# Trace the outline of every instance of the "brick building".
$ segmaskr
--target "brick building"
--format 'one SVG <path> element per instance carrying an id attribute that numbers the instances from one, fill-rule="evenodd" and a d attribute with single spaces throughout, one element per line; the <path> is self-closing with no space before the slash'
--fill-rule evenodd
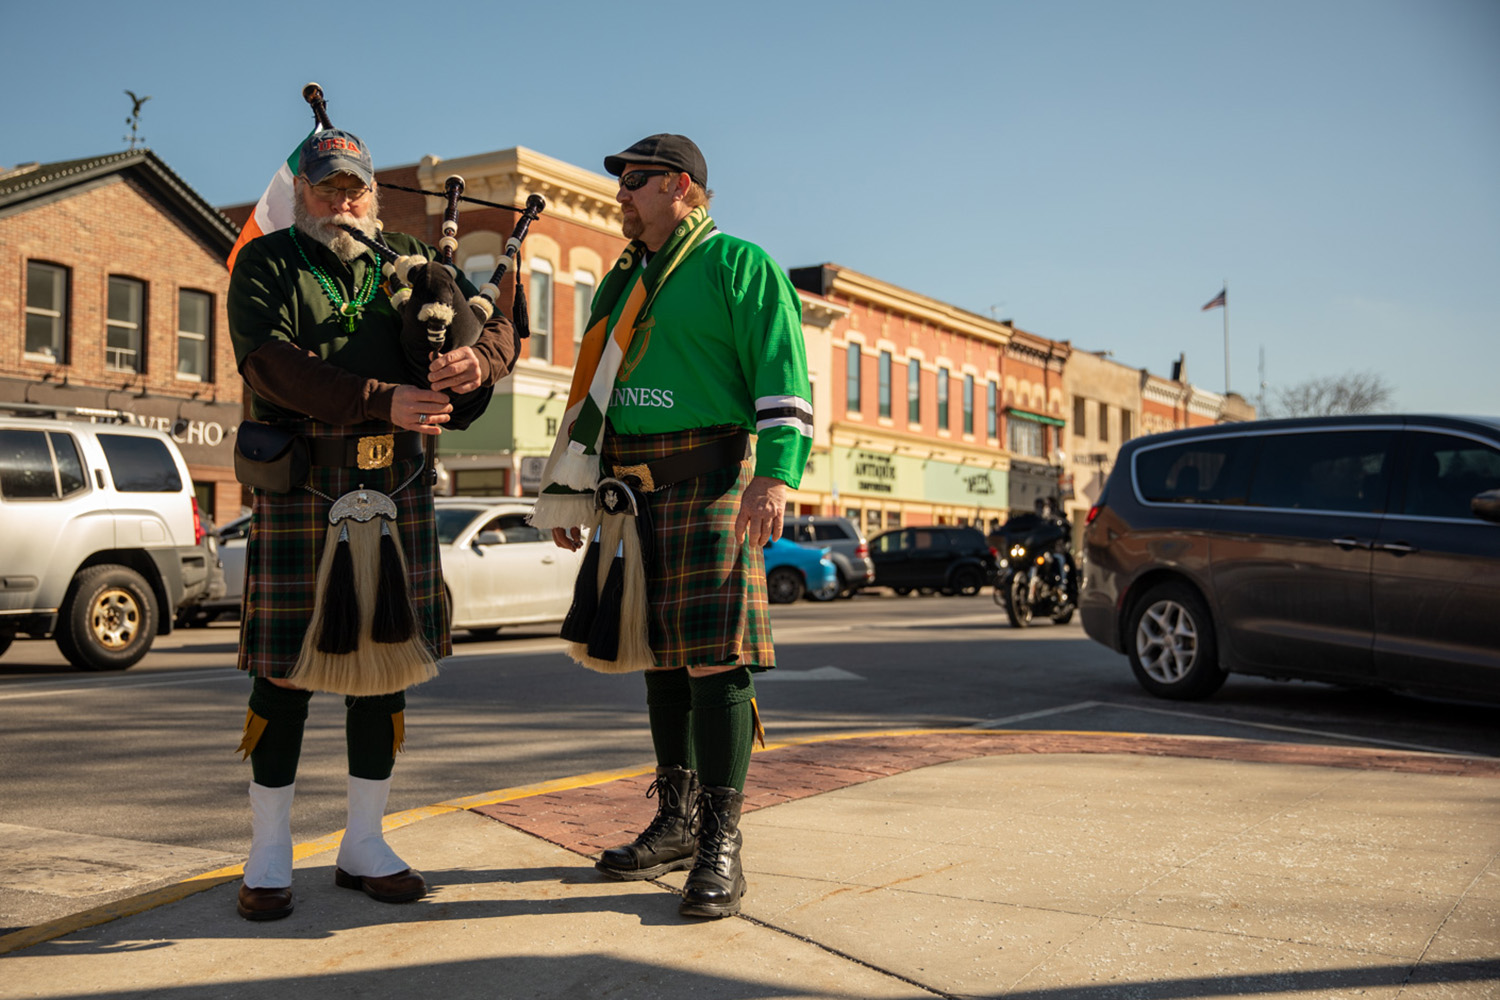
<path id="1" fill-rule="evenodd" d="M 152 152 L 145 149 L 55 163 L 22 165 L 0 174 L 0 374 L 0 402 L 117 410 L 130 422 L 161 428 L 176 440 L 188 464 L 200 507 L 221 522 L 239 515 L 243 498 L 232 468 L 232 439 L 241 417 L 241 387 L 225 322 L 226 258 L 237 230 Z"/>

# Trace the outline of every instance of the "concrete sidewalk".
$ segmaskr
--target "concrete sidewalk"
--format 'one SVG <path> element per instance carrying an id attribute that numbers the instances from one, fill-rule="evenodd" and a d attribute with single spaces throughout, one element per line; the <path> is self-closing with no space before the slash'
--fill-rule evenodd
<path id="1" fill-rule="evenodd" d="M 253 925 L 234 914 L 235 872 L 226 869 L 107 909 L 0 937 L 0 995 L 7 997 L 266 997 L 295 988 L 304 996 L 823 998 L 1016 997 L 1038 998 L 1335 997 L 1500 997 L 1500 760 L 1204 738 L 965 731 L 891 733 L 772 747 L 754 757 L 743 824 L 749 889 L 741 918 L 688 922 L 675 912 L 681 872 L 660 883 L 617 883 L 596 876 L 589 854 L 627 838 L 650 816 L 645 768 L 472 797 L 393 817 L 388 840 L 434 887 L 420 903 L 388 907 L 332 884 L 334 836 L 298 848 L 297 911 L 287 920 Z"/>

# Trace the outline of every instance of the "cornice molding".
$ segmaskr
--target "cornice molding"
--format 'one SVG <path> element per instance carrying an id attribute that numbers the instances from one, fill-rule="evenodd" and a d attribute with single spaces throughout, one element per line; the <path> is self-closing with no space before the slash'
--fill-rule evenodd
<path id="1" fill-rule="evenodd" d="M 830 327 L 833 323 L 849 314 L 849 308 L 798 289 L 798 295 L 802 308 L 803 324 L 824 328 Z"/>
<path id="2" fill-rule="evenodd" d="M 1007 345 L 1011 336 L 1011 327 L 960 309 L 954 306 L 853 271 L 837 267 L 830 292 L 857 301 L 882 307 L 892 311 L 930 322 L 954 332 L 965 334 L 998 346 Z"/>

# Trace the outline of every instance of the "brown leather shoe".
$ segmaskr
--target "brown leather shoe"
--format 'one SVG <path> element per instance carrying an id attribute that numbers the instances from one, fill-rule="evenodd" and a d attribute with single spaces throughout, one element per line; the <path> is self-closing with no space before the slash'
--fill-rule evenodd
<path id="1" fill-rule="evenodd" d="M 290 915 L 295 907 L 291 888 L 257 888 L 247 887 L 242 883 L 238 893 L 237 912 L 246 920 L 261 921 L 281 919 Z"/>
<path id="2" fill-rule="evenodd" d="M 420 872 L 410 868 L 388 876 L 378 877 L 365 877 L 352 875 L 336 867 L 335 872 L 335 882 L 337 886 L 362 891 L 377 901 L 388 903 L 400 903 L 414 901 L 424 896 L 428 888 Z"/>

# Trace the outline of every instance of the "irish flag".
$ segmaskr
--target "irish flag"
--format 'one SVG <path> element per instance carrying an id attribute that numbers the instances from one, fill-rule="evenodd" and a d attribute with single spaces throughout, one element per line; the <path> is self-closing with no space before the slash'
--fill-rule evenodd
<path id="1" fill-rule="evenodd" d="M 240 249 L 251 241 L 263 235 L 291 226 L 293 221 L 294 177 L 299 173 L 300 153 L 306 142 L 305 138 L 292 151 L 284 163 L 280 166 L 259 200 L 252 215 L 246 222 L 227 259 L 227 266 L 231 274 Z"/>

